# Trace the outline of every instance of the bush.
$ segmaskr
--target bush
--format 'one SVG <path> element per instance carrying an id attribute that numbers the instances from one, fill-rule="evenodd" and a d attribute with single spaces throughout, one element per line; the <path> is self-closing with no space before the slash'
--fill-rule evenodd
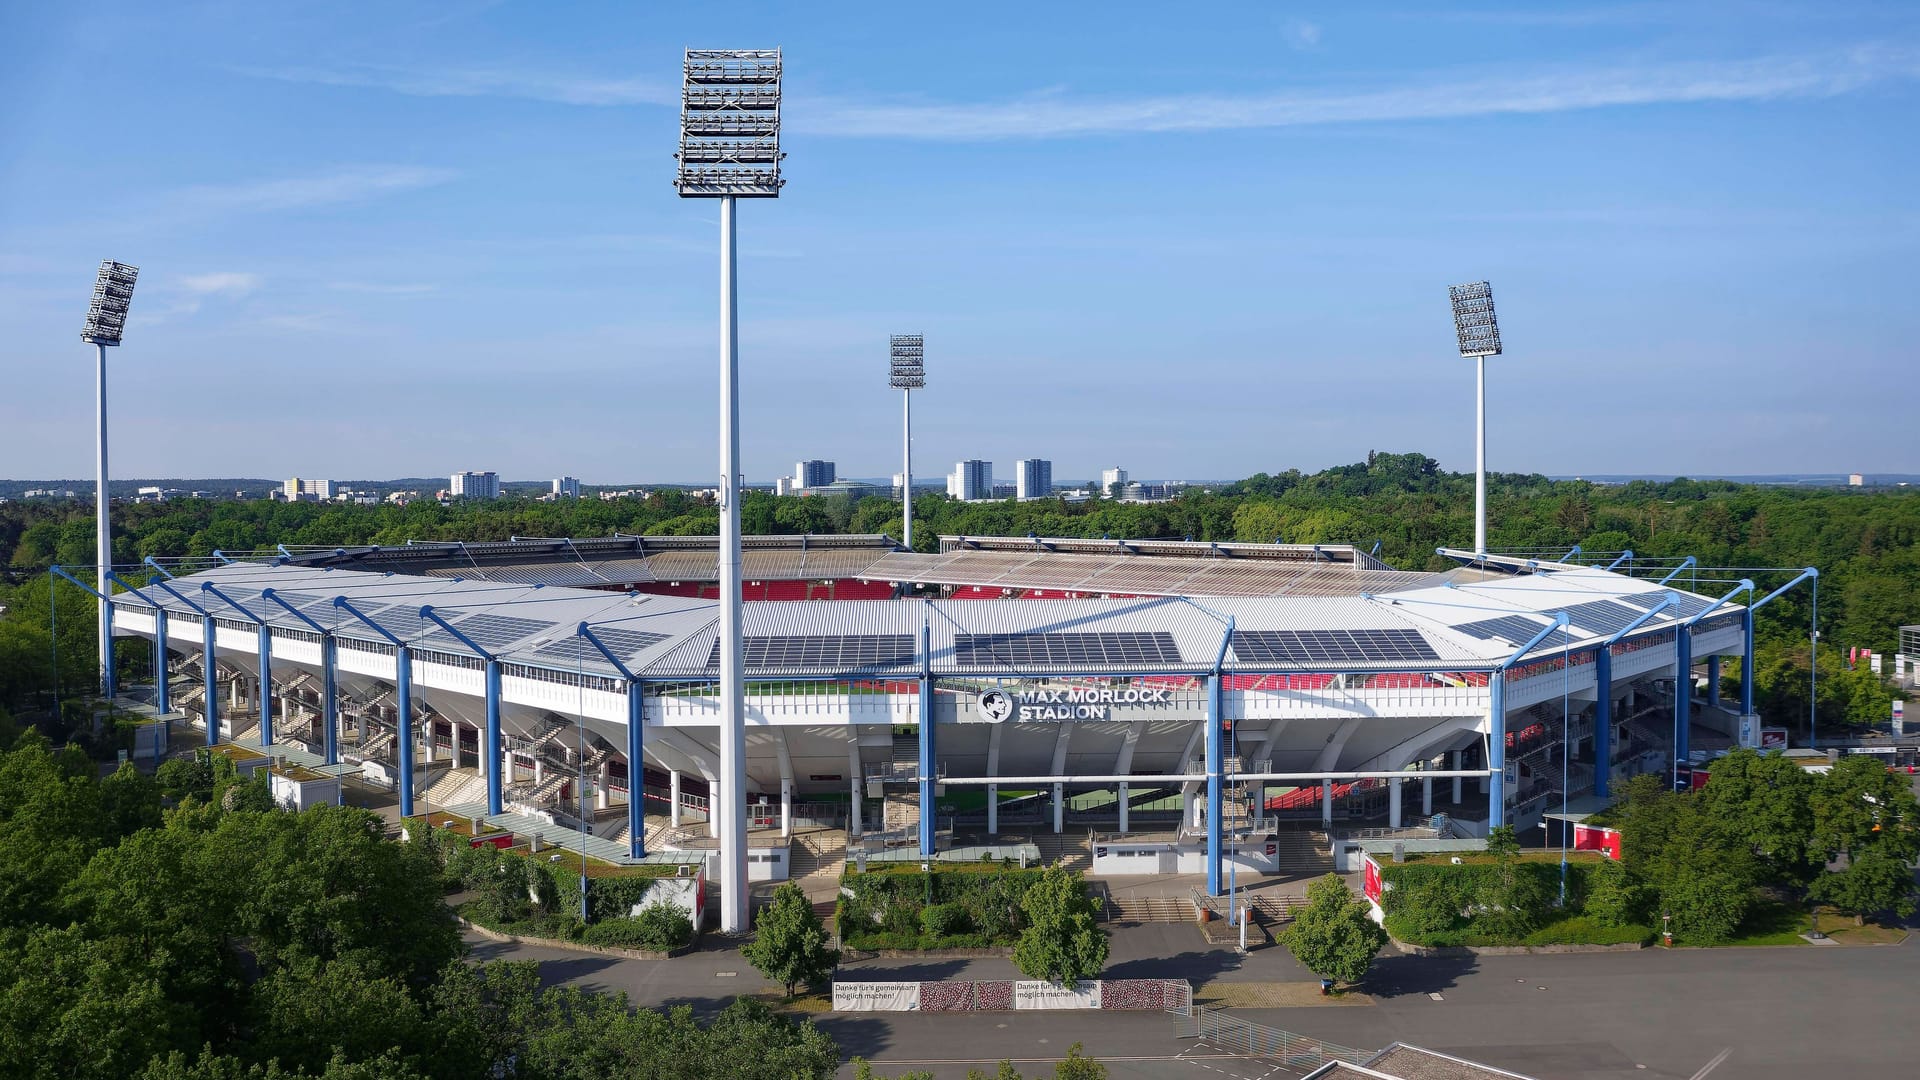
<path id="1" fill-rule="evenodd" d="M 923 908 L 920 913 L 920 920 L 926 934 L 938 938 L 966 933 L 970 928 L 970 921 L 965 907 L 957 903 L 941 903 Z"/>
<path id="2" fill-rule="evenodd" d="M 1536 930 L 1524 939 L 1524 944 L 1531 946 L 1579 944 L 1606 945 L 1635 943 L 1644 944 L 1653 938 L 1653 930 L 1643 925 L 1612 925 L 1584 915 L 1558 921 Z"/>
<path id="3" fill-rule="evenodd" d="M 693 936 L 692 922 L 684 910 L 665 902 L 657 902 L 644 908 L 639 916 L 610 918 L 587 925 L 581 935 L 582 942 L 603 946 L 669 952 L 689 944 Z"/>
<path id="4" fill-rule="evenodd" d="M 1644 888 L 1634 881 L 1624 865 L 1610 859 L 1596 867 L 1590 879 L 1591 888 L 1584 902 L 1584 913 L 1599 925 L 1613 927 L 1637 926 L 1645 922 L 1646 900 Z"/>
<path id="5" fill-rule="evenodd" d="M 1463 924 L 1467 898 L 1458 883 L 1445 876 L 1432 876 L 1414 885 L 1395 889 L 1385 894 L 1383 906 L 1398 935 L 1405 939 L 1424 939 L 1430 935 L 1452 930 Z"/>

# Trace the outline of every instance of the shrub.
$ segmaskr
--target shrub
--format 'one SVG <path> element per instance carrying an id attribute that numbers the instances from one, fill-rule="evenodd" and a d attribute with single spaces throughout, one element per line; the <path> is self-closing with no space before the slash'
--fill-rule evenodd
<path id="1" fill-rule="evenodd" d="M 587 925 L 581 936 L 581 941 L 596 945 L 666 952 L 683 947 L 692 940 L 693 930 L 691 920 L 683 909 L 665 902 L 657 902 L 644 908 L 639 916 L 610 918 Z"/>
<path id="2" fill-rule="evenodd" d="M 1627 927 L 1645 923 L 1646 898 L 1644 888 L 1634 881 L 1623 864 L 1609 859 L 1595 868 L 1590 878 L 1591 887 L 1584 904 L 1584 913 L 1600 926 Z"/>
<path id="3" fill-rule="evenodd" d="M 928 906 L 920 911 L 921 923 L 927 934 L 936 937 L 946 937 L 967 932 L 970 928 L 970 920 L 966 907 L 957 903 L 942 903 Z"/>
<path id="4" fill-rule="evenodd" d="M 1414 885 L 1395 889 L 1385 894 L 1384 908 L 1398 935 L 1416 940 L 1454 929 L 1464 921 L 1463 912 L 1466 906 L 1466 898 L 1458 883 L 1444 876 L 1432 876 Z"/>

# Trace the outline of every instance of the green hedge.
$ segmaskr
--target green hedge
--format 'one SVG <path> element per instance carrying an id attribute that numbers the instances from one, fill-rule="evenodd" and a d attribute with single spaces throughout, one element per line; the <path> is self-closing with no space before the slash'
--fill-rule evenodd
<path id="1" fill-rule="evenodd" d="M 1590 859 L 1568 862 L 1566 904 L 1560 907 L 1560 866 L 1557 861 L 1521 860 L 1512 865 L 1517 879 L 1516 895 L 1527 903 L 1526 911 L 1489 910 L 1487 897 L 1498 896 L 1501 866 L 1491 861 L 1382 864 L 1382 881 L 1391 886 L 1383 896 L 1387 929 L 1396 939 L 1428 947 L 1581 944 L 1617 944 L 1648 941 L 1652 932 L 1642 924 L 1614 925 L 1584 913 L 1584 905 L 1596 878 L 1603 872 L 1600 862 Z"/>
<path id="2" fill-rule="evenodd" d="M 867 872 L 849 872 L 841 879 L 845 890 L 838 903 L 837 923 L 844 944 L 855 949 L 915 949 L 978 948 L 1012 945 L 1025 925 L 1019 902 L 1040 876 L 1040 869 L 984 863 L 938 864 L 930 874 L 915 866 L 878 868 Z"/>

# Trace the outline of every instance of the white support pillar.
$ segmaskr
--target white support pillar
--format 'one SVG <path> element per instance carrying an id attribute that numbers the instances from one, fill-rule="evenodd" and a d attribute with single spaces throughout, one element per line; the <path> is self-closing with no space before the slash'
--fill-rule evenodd
<path id="1" fill-rule="evenodd" d="M 987 789 L 986 814 L 986 831 L 991 836 L 998 836 L 998 813 L 999 793 L 997 784 L 988 784 Z"/>
<path id="2" fill-rule="evenodd" d="M 1433 778 L 1424 776 L 1421 783 L 1422 787 L 1422 817 L 1431 817 L 1433 813 Z"/>
<path id="3" fill-rule="evenodd" d="M 1390 779 L 1388 783 L 1389 795 L 1389 827 L 1397 829 L 1402 827 L 1402 780 L 1396 777 Z"/>
<path id="4" fill-rule="evenodd" d="M 1463 792 L 1463 778 L 1456 774 L 1452 779 L 1452 802 L 1456 805 L 1462 802 Z M 1457 773 L 1462 769 L 1463 751 L 1456 750 L 1451 753 L 1451 769 Z"/>
<path id="5" fill-rule="evenodd" d="M 432 764 L 436 759 L 436 747 L 435 730 L 439 722 L 430 719 L 421 726 L 424 736 L 424 744 L 422 756 L 423 763 Z"/>
<path id="6" fill-rule="evenodd" d="M 721 790 L 717 779 L 709 779 L 708 812 L 708 837 L 717 839 L 720 835 L 720 822 L 722 799 L 730 796 Z M 739 808 L 741 820 L 744 826 L 746 811 L 744 800 Z"/>
<path id="7" fill-rule="evenodd" d="M 608 761 L 603 761 L 598 765 L 595 781 L 596 786 L 595 803 L 596 810 L 606 810 L 610 808 L 610 773 Z"/>
<path id="8" fill-rule="evenodd" d="M 1130 795 L 1128 783 L 1122 782 L 1117 787 L 1118 831 L 1122 834 L 1129 832 L 1129 801 Z"/>
<path id="9" fill-rule="evenodd" d="M 1332 797 L 1332 779 L 1323 777 L 1321 781 L 1322 801 L 1322 819 L 1323 827 L 1330 828 L 1333 820 Z"/>
<path id="10" fill-rule="evenodd" d="M 532 755 L 533 782 L 536 786 L 544 782 L 544 765 L 543 756 L 536 749 Z M 512 782 L 512 773 L 510 768 L 507 778 L 508 782 Z"/>
<path id="11" fill-rule="evenodd" d="M 782 839 L 790 840 L 792 836 L 792 810 L 793 784 L 792 780 L 783 778 L 781 785 L 781 833 Z"/>
<path id="12" fill-rule="evenodd" d="M 671 826 L 678 827 L 681 823 L 681 774 L 679 770 L 669 770 L 670 786 L 670 796 L 669 819 Z"/>
<path id="13" fill-rule="evenodd" d="M 1064 831 L 1064 819 L 1065 799 L 1063 783 L 1054 783 L 1052 793 L 1053 815 L 1053 832 L 1058 834 Z"/>
<path id="14" fill-rule="evenodd" d="M 243 698 L 242 685 L 243 680 L 237 676 L 229 682 L 229 712 L 235 712 L 240 709 Z"/>
<path id="15" fill-rule="evenodd" d="M 862 837 L 864 784 L 862 778 L 856 775 L 851 782 L 851 793 L 849 823 L 849 839 Z"/>
<path id="16" fill-rule="evenodd" d="M 1204 827 L 1204 817 L 1203 804 L 1197 792 L 1189 792 L 1184 795 L 1186 806 L 1185 818 L 1191 828 L 1198 830 Z"/>

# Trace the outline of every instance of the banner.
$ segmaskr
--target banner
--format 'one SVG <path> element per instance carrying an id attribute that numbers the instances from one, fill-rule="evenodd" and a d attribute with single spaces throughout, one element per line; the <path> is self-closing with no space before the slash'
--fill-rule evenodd
<path id="1" fill-rule="evenodd" d="M 1370 855 L 1363 857 L 1363 893 L 1368 900 L 1376 904 L 1381 903 L 1383 888 L 1380 867 Z"/>
<path id="2" fill-rule="evenodd" d="M 1082 981 L 1068 986 L 1037 980 L 1015 980 L 1014 985 L 1014 1009 L 1019 1010 L 1085 1009 L 1099 1009 L 1101 1004 L 1101 984 L 1097 981 Z"/>
<path id="3" fill-rule="evenodd" d="M 1760 748 L 1764 751 L 1785 751 L 1788 747 L 1788 731 L 1784 728 L 1762 728 L 1760 736 Z"/>
<path id="4" fill-rule="evenodd" d="M 848 982 L 834 981 L 833 986 L 833 1011 L 919 1011 L 921 983 L 917 982 Z"/>
<path id="5" fill-rule="evenodd" d="M 1608 858 L 1617 861 L 1621 858 L 1621 833 L 1615 829 L 1575 823 L 1573 850 L 1603 852 Z"/>

